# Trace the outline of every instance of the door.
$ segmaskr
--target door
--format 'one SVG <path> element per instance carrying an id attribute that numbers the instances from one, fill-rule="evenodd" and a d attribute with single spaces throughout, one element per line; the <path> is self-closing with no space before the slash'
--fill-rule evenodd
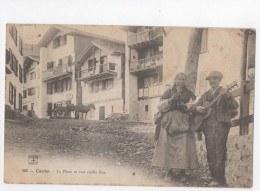
<path id="1" fill-rule="evenodd" d="M 100 106 L 99 109 L 99 120 L 104 120 L 105 118 L 105 106 Z"/>
<path id="2" fill-rule="evenodd" d="M 52 116 L 52 103 L 50 103 L 52 102 L 48 103 L 47 114 L 48 116 Z"/>

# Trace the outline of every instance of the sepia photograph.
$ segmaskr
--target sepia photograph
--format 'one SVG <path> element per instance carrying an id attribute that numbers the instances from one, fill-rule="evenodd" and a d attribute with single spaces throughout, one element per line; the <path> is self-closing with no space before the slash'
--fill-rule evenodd
<path id="1" fill-rule="evenodd" d="M 7 23 L 6 28 L 5 61 L 4 146 L 4 182 L 20 184 L 51 184 L 129 186 L 189 187 L 252 188 L 254 180 L 253 175 L 254 99 L 255 95 L 255 64 L 256 30 L 252 28 L 177 27 L 169 26 L 72 25 L 58 24 L 39 24 Z"/>

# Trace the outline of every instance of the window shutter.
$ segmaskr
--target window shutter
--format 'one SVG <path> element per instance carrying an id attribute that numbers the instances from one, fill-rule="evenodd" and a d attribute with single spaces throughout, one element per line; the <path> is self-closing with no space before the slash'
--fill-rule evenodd
<path id="1" fill-rule="evenodd" d="M 13 87 L 13 98 L 14 108 L 16 111 L 16 88 Z"/>
<path id="2" fill-rule="evenodd" d="M 9 52 L 6 48 L 6 64 L 9 64 L 10 58 L 10 50 Z"/>

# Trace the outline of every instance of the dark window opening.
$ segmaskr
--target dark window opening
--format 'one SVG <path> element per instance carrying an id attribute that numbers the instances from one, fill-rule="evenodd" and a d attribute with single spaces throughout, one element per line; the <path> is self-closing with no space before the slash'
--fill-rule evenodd
<path id="1" fill-rule="evenodd" d="M 149 106 L 147 105 L 145 105 L 145 112 L 148 112 L 149 110 Z"/>

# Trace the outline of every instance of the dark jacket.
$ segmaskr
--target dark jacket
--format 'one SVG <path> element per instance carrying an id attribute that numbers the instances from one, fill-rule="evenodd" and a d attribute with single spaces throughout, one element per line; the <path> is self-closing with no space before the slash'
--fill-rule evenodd
<path id="1" fill-rule="evenodd" d="M 220 98 L 212 107 L 216 112 L 216 119 L 220 122 L 230 122 L 231 118 L 235 117 L 237 114 L 238 103 L 236 101 L 232 96 L 230 92 L 228 91 L 227 93 L 223 94 Z M 192 106 L 192 109 L 195 113 L 196 111 L 196 107 L 198 106 L 202 106 L 204 101 L 208 101 L 211 102 L 220 92 L 224 90 L 221 86 L 212 96 L 211 90 L 209 90 L 203 94 L 196 104 Z"/>

